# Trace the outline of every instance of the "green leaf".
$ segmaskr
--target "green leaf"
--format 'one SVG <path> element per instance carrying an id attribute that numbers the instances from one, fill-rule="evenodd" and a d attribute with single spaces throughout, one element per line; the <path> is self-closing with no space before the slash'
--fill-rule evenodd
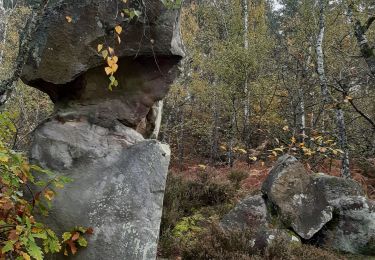
<path id="1" fill-rule="evenodd" d="M 71 232 L 66 232 L 64 233 L 63 233 L 62 237 L 64 242 L 70 239 L 72 236 Z"/>
<path id="2" fill-rule="evenodd" d="M 34 241 L 31 240 L 30 239 L 26 248 L 30 256 L 31 256 L 37 260 L 43 260 L 43 253 L 41 249 Z"/>
<path id="3" fill-rule="evenodd" d="M 81 247 L 87 247 L 87 243 L 88 244 L 86 239 L 83 237 L 81 235 L 77 241 L 78 243 Z"/>
<path id="4" fill-rule="evenodd" d="M 10 251 L 13 251 L 13 246 L 15 242 L 16 241 L 7 241 L 2 249 L 2 253 L 4 254 Z"/>
<path id="5" fill-rule="evenodd" d="M 47 235 L 46 232 L 40 232 L 42 233 L 37 233 L 33 234 L 33 236 L 34 238 L 47 239 Z"/>

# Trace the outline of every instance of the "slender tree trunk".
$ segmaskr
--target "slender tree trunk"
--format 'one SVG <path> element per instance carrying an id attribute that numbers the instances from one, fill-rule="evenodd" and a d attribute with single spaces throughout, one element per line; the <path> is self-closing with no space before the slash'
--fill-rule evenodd
<path id="1" fill-rule="evenodd" d="M 250 100 L 249 89 L 248 74 L 246 71 L 245 75 L 244 86 L 244 122 L 243 133 L 246 150 L 248 150 L 251 148 L 250 145 Z M 244 33 L 243 38 L 244 36 L 244 47 L 245 51 L 248 51 L 249 47 L 249 4 L 248 0 L 241 0 L 243 1 L 242 6 L 243 4 L 243 15 Z M 247 160 L 249 164 L 250 162 L 249 158 L 248 157 Z"/>
<path id="2" fill-rule="evenodd" d="M 213 100 L 212 109 L 213 123 L 212 128 L 211 145 L 210 158 L 212 164 L 216 161 L 218 153 L 218 135 L 219 121 L 218 102 L 216 84 L 217 84 L 215 79 L 212 85 L 213 89 Z"/>
<path id="3" fill-rule="evenodd" d="M 304 85 L 307 85 L 306 82 L 309 70 L 309 65 L 311 61 L 312 46 L 309 46 L 308 52 L 308 56 L 303 66 L 302 77 L 302 84 L 300 84 L 300 86 L 298 90 L 298 103 L 299 101 L 298 109 L 298 113 L 299 119 L 298 123 L 299 133 L 301 137 L 299 138 L 301 143 L 305 142 L 306 132 L 306 121 L 305 100 L 305 94 Z"/>
<path id="4" fill-rule="evenodd" d="M 319 32 L 317 40 L 316 48 L 317 58 L 317 70 L 319 77 L 321 89 L 324 105 L 328 105 L 331 107 L 335 107 L 335 116 L 339 142 L 341 150 L 343 151 L 342 158 L 342 162 L 341 173 L 342 177 L 346 178 L 350 178 L 349 152 L 347 140 L 345 123 L 344 114 L 341 108 L 334 99 L 329 91 L 325 72 L 324 61 L 323 43 L 325 31 L 325 26 L 324 5 L 323 0 L 319 0 L 320 15 L 319 20 Z"/>
<path id="5" fill-rule="evenodd" d="M 299 138 L 298 138 L 301 143 L 303 143 L 305 138 L 306 120 L 305 106 L 304 93 L 302 86 L 298 89 L 298 98 L 297 117 L 297 124 L 299 133 Z"/>
<path id="6" fill-rule="evenodd" d="M 350 4 L 348 8 L 348 15 L 351 22 L 353 26 L 354 34 L 357 40 L 361 53 L 367 64 L 373 76 L 375 76 L 375 55 L 373 47 L 369 44 L 366 33 L 368 29 L 375 20 L 375 16 L 370 17 L 367 22 L 366 24 L 362 25 L 360 21 L 354 17 L 353 10 L 354 12 L 354 8 L 353 4 Z"/>
<path id="7" fill-rule="evenodd" d="M 7 35 L 7 19 L 3 0 L 0 0 L 0 43 L 3 47 L 0 50 L 0 65 L 3 66 L 4 50 L 5 43 Z"/>
<path id="8" fill-rule="evenodd" d="M 227 153 L 228 159 L 228 163 L 229 167 L 233 167 L 234 163 L 234 153 L 235 135 L 235 124 L 236 118 L 234 108 L 231 117 L 230 129 L 229 136 L 228 155 Z"/>

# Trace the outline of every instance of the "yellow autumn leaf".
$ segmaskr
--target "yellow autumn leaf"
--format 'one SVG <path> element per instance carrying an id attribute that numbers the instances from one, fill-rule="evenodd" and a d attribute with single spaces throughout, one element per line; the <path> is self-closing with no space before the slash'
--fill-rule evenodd
<path id="1" fill-rule="evenodd" d="M 293 136 L 291 139 L 292 144 L 295 144 L 296 142 L 296 138 Z"/>
<path id="2" fill-rule="evenodd" d="M 247 151 L 241 148 L 237 150 L 240 151 L 238 152 L 245 154 L 247 153 Z"/>
<path id="3" fill-rule="evenodd" d="M 113 73 L 115 73 L 118 69 L 118 65 L 117 64 L 113 64 L 113 66 L 111 68 Z"/>
<path id="4" fill-rule="evenodd" d="M 122 30 L 123 30 L 121 26 L 119 25 L 118 24 L 115 28 L 115 30 L 117 34 L 121 34 Z"/>
<path id="5" fill-rule="evenodd" d="M 25 259 L 23 260 L 31 260 L 30 256 L 26 253 L 25 252 L 21 252 L 21 256 Z"/>
<path id="6" fill-rule="evenodd" d="M 198 167 L 202 169 L 203 169 L 203 170 L 207 168 L 207 166 L 202 164 L 198 165 Z"/>
<path id="7" fill-rule="evenodd" d="M 108 56 L 108 51 L 107 50 L 103 50 L 102 53 L 103 58 L 106 59 Z"/>
<path id="8" fill-rule="evenodd" d="M 109 67 L 113 67 L 113 65 L 117 64 L 118 60 L 118 57 L 116 56 L 112 56 L 114 57 L 108 57 L 107 59 L 107 63 Z"/>
<path id="9" fill-rule="evenodd" d="M 72 18 L 69 16 L 67 16 L 65 17 L 68 23 L 71 23 L 72 22 Z"/>
<path id="10" fill-rule="evenodd" d="M 282 129 L 285 131 L 288 131 L 289 129 L 289 127 L 288 126 L 284 126 Z"/>
<path id="11" fill-rule="evenodd" d="M 110 47 L 108 47 L 108 50 L 111 56 L 112 55 L 113 57 L 114 53 L 114 49 Z"/>
<path id="12" fill-rule="evenodd" d="M 250 160 L 255 161 L 257 160 L 257 157 L 253 156 L 255 157 L 249 157 Z"/>
<path id="13" fill-rule="evenodd" d="M 346 103 L 353 99 L 353 98 L 349 96 L 345 96 L 344 102 L 346 102 Z"/>
<path id="14" fill-rule="evenodd" d="M 98 53 L 99 52 L 103 49 L 103 44 L 98 44 L 97 49 Z"/>
<path id="15" fill-rule="evenodd" d="M 109 75 L 113 73 L 112 70 L 112 68 L 110 67 L 105 67 L 105 71 L 107 75 Z"/>
<path id="16" fill-rule="evenodd" d="M 55 194 L 52 190 L 47 189 L 44 193 L 44 197 L 48 200 L 50 200 L 50 201 L 54 198 Z"/>

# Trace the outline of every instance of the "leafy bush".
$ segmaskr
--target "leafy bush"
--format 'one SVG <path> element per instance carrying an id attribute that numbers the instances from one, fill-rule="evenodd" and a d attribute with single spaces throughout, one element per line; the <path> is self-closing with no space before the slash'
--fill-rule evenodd
<path id="1" fill-rule="evenodd" d="M 86 246 L 85 239 L 80 236 L 75 235 L 75 240 L 69 238 L 60 242 L 54 231 L 36 220 L 34 216 L 36 212 L 43 215 L 48 215 L 48 209 L 56 193 L 56 189 L 61 188 L 71 180 L 63 176 L 56 177 L 49 171 L 29 163 L 27 159 L 23 154 L 11 150 L 7 144 L 16 130 L 10 119 L 11 115 L 3 112 L 0 116 L 0 259 L 43 259 L 45 254 L 60 252 L 63 243 L 69 245 L 73 254 L 76 242 L 81 246 Z M 33 174 L 46 174 L 51 178 L 48 182 L 37 181 Z M 35 193 L 29 186 L 33 186 L 40 187 L 40 191 Z"/>
<path id="2" fill-rule="evenodd" d="M 194 243 L 184 244 L 181 250 L 182 259 L 250 259 L 250 256 L 255 255 L 257 252 L 252 248 L 253 242 L 252 243 L 253 232 L 250 230 L 246 230 L 227 233 L 222 230 L 217 222 L 213 221 L 203 232 L 198 233 Z"/>
<path id="3" fill-rule="evenodd" d="M 180 238 L 190 238 L 187 240 L 194 240 L 195 235 L 201 231 L 201 228 L 211 216 L 221 216 L 230 210 L 232 206 L 232 201 L 235 196 L 235 190 L 230 183 L 220 183 L 216 181 L 206 172 L 202 172 L 197 180 L 186 180 L 171 173 L 168 176 L 165 194 L 159 246 L 164 256 L 168 256 L 178 254 L 182 245 L 189 241 Z"/>

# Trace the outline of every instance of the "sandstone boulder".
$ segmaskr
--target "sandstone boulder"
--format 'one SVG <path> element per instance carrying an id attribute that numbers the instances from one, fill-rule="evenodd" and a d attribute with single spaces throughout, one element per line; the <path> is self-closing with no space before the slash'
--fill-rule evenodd
<path id="1" fill-rule="evenodd" d="M 329 202 L 343 197 L 344 196 L 366 196 L 361 186 L 355 181 L 351 179 L 346 179 L 334 176 L 331 176 L 320 173 L 321 174 L 316 174 L 312 175 L 312 182 L 316 189 L 320 191 Z"/>
<path id="2" fill-rule="evenodd" d="M 239 202 L 236 207 L 223 217 L 221 221 L 221 226 L 225 229 L 237 229 L 241 230 L 250 227 L 262 225 L 267 225 L 267 212 L 266 205 L 263 199 L 260 195 L 255 196 L 249 196 Z"/>
<path id="3" fill-rule="evenodd" d="M 331 202 L 331 204 L 335 210 L 334 218 L 332 222 L 327 225 L 327 228 L 322 230 L 322 233 L 325 238 L 325 244 L 338 250 L 355 254 L 375 255 L 375 202 L 369 200 L 362 196 L 351 196 L 349 197 L 342 197 Z"/>
<path id="4" fill-rule="evenodd" d="M 21 77 L 25 83 L 47 93 L 55 104 L 56 114 L 60 117 L 70 116 L 81 117 L 88 117 L 102 124 L 115 120 L 138 131 L 146 137 L 150 137 L 155 127 L 154 105 L 165 97 L 176 74 L 176 66 L 184 54 L 180 36 L 179 19 L 179 10 L 165 8 L 161 1 L 148 0 L 142 1 L 84 0 L 80 1 L 70 0 L 55 0 L 50 2 L 46 13 L 43 17 L 36 33 L 32 39 L 32 47 L 23 69 Z M 118 87 L 113 87 L 113 91 L 109 91 L 108 86 L 110 81 L 105 72 L 106 61 L 97 50 L 98 44 L 103 44 L 103 48 L 108 51 L 110 46 L 114 51 L 113 55 L 119 58 L 118 64 L 119 68 L 114 75 L 118 83 Z M 140 15 L 129 22 L 127 15 L 121 16 L 122 10 L 135 10 Z M 117 24 L 123 28 L 120 36 L 122 40 L 119 45 L 115 31 Z M 36 0 L 28 0 L 30 5 L 35 4 Z"/>
<path id="5" fill-rule="evenodd" d="M 278 229 L 269 223 L 269 215 L 264 199 L 259 194 L 254 196 L 249 196 L 239 202 L 236 207 L 223 217 L 220 223 L 221 227 L 227 232 L 240 231 L 248 230 L 253 237 L 251 239 L 253 248 L 258 251 L 264 251 L 272 242 L 281 240 L 292 243 L 300 243 L 300 240 L 298 236 L 293 234 L 293 232 L 285 229 Z"/>
<path id="6" fill-rule="evenodd" d="M 134 130 L 119 124 L 110 129 L 84 122 L 67 122 L 63 123 L 53 120 L 42 125 L 35 132 L 31 157 L 40 164 L 63 175 L 70 177 L 73 181 L 60 191 L 54 201 L 49 217 L 44 220 L 47 224 L 60 234 L 77 226 L 91 227 L 95 230 L 93 235 L 89 236 L 89 245 L 87 249 L 80 250 L 75 259 L 155 259 L 162 209 L 164 191 L 170 155 L 169 147 L 154 140 L 144 140 L 142 136 Z"/>
<path id="7" fill-rule="evenodd" d="M 23 79 L 29 83 L 42 81 L 58 85 L 70 83 L 80 75 L 103 64 L 103 59 L 97 52 L 97 44 L 105 44 L 113 48 L 118 58 L 127 57 L 129 61 L 136 57 L 146 56 L 151 58 L 165 56 L 179 58 L 184 54 L 179 32 L 179 11 L 166 9 L 161 1 L 150 0 L 140 1 L 135 0 L 123 1 L 101 0 L 54 0 L 49 2 L 48 9 L 42 20 L 37 32 L 33 37 L 33 51 L 29 56 L 23 71 Z M 130 22 L 127 21 L 127 16 L 123 17 L 120 12 L 125 9 L 141 12 L 139 18 Z M 119 45 L 114 33 L 114 27 L 120 25 L 124 28 L 120 36 L 122 40 Z M 28 4 L 32 6 L 41 1 L 27 0 Z M 67 20 L 68 16 L 72 20 Z"/>
<path id="8" fill-rule="evenodd" d="M 275 166 L 271 171 L 262 186 L 262 191 L 271 207 L 274 207 L 285 226 L 292 229 L 300 236 L 305 239 L 309 239 L 323 227 L 326 223 L 332 219 L 332 208 L 328 203 L 324 196 L 321 196 L 321 191 L 314 186 L 309 175 L 300 162 L 290 155 L 286 155 L 279 158 Z"/>

